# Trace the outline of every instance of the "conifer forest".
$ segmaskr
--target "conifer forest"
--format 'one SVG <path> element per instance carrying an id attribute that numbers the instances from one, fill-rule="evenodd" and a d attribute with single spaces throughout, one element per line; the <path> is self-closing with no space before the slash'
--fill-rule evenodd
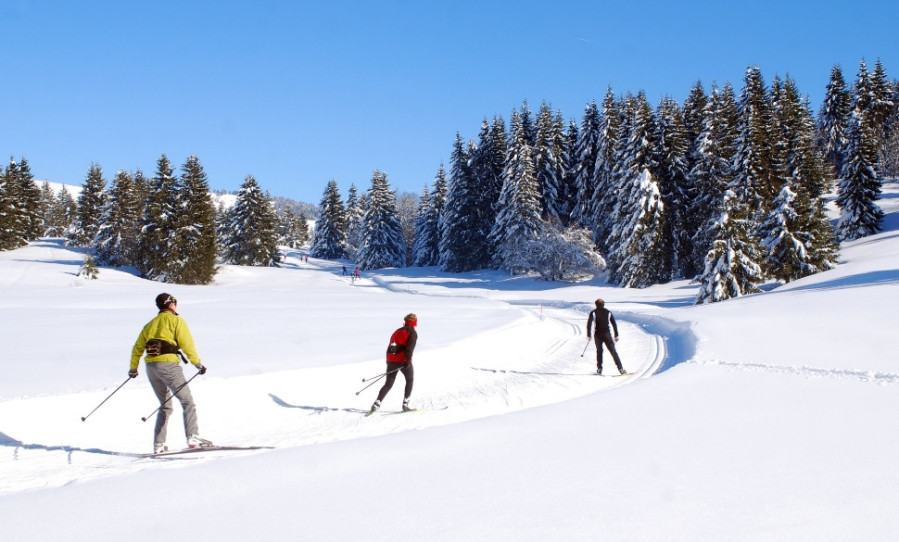
<path id="1" fill-rule="evenodd" d="M 899 176 L 899 83 L 890 80 L 879 60 L 870 67 L 863 59 L 854 75 L 847 76 L 834 65 L 817 115 L 792 79 L 776 77 L 767 83 L 758 67 L 748 67 L 740 86 L 694 84 L 682 104 L 667 97 L 651 105 L 643 92 L 617 94 L 609 87 L 600 102 L 588 101 L 579 119 L 567 119 L 544 100 L 534 113 L 526 100 L 504 121 L 503 116 L 484 117 L 475 140 L 455 135 L 448 163 L 436 165 L 434 179 L 418 194 L 398 194 L 390 188 L 387 172 L 374 171 L 365 193 L 351 185 L 344 200 L 334 179 L 328 182 L 318 207 L 291 205 L 271 197 L 248 175 L 230 205 L 216 204 L 198 156 L 188 156 L 177 174 L 168 157 L 162 154 L 153 173 L 117 171 L 109 184 L 100 164 L 90 164 L 79 197 L 36 183 L 26 158 L 12 159 L 0 172 L 0 250 L 16 249 L 39 237 L 62 237 L 68 245 L 82 247 L 97 266 L 133 267 L 144 278 L 181 284 L 212 283 L 218 264 L 279 266 L 282 249 L 309 245 L 311 257 L 352 260 L 361 270 L 429 265 L 451 273 L 489 268 L 561 281 L 580 281 L 604 274 L 613 285 L 640 288 L 686 278 L 701 284 L 695 303 L 710 303 L 757 292 L 764 282 L 787 282 L 834 267 L 841 243 L 879 232 L 883 215 L 877 203 L 883 180 Z"/>

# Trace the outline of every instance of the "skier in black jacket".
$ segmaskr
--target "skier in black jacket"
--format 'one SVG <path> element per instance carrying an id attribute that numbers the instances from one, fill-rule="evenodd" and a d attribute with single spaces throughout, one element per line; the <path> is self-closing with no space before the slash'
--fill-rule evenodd
<path id="1" fill-rule="evenodd" d="M 597 374 L 602 374 L 603 343 L 608 348 L 621 375 L 629 374 L 623 367 L 615 346 L 615 342 L 619 339 L 617 324 L 614 317 L 610 311 L 604 307 L 604 300 L 600 298 L 595 301 L 596 308 L 589 313 L 587 325 L 587 337 L 588 343 L 591 339 L 591 332 L 595 332 L 595 339 L 597 366 Z M 614 329 L 614 337 L 613 337 L 611 329 Z"/>

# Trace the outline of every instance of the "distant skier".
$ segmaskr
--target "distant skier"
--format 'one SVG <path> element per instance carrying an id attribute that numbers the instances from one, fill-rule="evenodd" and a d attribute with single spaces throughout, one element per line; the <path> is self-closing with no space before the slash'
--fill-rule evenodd
<path id="1" fill-rule="evenodd" d="M 161 406 L 158 412 L 154 432 L 154 453 L 160 453 L 168 450 L 166 443 L 168 419 L 173 410 L 172 401 L 167 401 L 169 390 L 180 401 L 183 411 L 185 434 L 189 448 L 211 446 L 211 442 L 199 437 L 196 407 L 179 364 L 179 350 L 183 350 L 189 360 L 198 370 L 200 374 L 205 374 L 206 369 L 196 351 L 191 333 L 185 321 L 176 313 L 177 299 L 166 292 L 156 296 L 155 302 L 159 311 L 156 317 L 144 326 L 132 349 L 129 374 L 133 378 L 137 377 L 140 358 L 146 352 L 144 359 L 148 378 Z"/>
<path id="2" fill-rule="evenodd" d="M 587 337 L 588 343 L 591 339 L 591 331 L 595 335 L 595 339 L 597 366 L 597 374 L 602 374 L 603 352 L 603 345 L 607 346 L 621 375 L 629 374 L 623 367 L 615 346 L 615 344 L 619 339 L 617 324 L 614 317 L 610 311 L 604 307 L 604 300 L 600 298 L 595 301 L 595 309 L 589 313 L 587 325 Z M 614 338 L 610 326 L 614 330 Z"/>
<path id="3" fill-rule="evenodd" d="M 368 415 L 373 413 L 379 409 L 383 400 L 392 387 L 396 378 L 397 372 L 401 372 L 405 379 L 405 386 L 403 403 L 402 407 L 403 411 L 410 411 L 409 401 L 413 387 L 414 372 L 412 362 L 413 354 L 417 341 L 417 317 L 413 312 L 404 317 L 404 325 L 392 334 L 388 347 L 386 356 L 387 374 L 385 382 L 371 408 Z"/>

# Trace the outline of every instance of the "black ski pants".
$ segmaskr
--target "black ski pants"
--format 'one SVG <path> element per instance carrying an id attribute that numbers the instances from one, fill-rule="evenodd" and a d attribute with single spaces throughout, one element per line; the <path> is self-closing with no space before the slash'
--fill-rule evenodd
<path id="1" fill-rule="evenodd" d="M 607 348 L 612 356 L 617 368 L 618 368 L 619 372 L 625 372 L 615 346 L 615 342 L 611 333 L 596 333 L 594 337 L 596 349 L 597 368 L 600 373 L 602 372 L 603 358 L 603 344 Z"/>
<path id="2" fill-rule="evenodd" d="M 377 399 L 379 402 L 383 400 L 392 387 L 396 379 L 397 373 L 402 373 L 405 379 L 404 399 L 408 399 L 411 395 L 413 387 L 414 375 L 414 371 L 411 361 L 404 363 L 387 363 L 387 375 L 384 384 L 379 392 Z"/>

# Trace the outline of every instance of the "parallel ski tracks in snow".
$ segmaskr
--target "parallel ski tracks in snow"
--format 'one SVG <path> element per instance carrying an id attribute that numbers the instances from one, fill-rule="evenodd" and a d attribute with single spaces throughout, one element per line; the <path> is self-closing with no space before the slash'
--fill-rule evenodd
<path id="1" fill-rule="evenodd" d="M 617 345 L 625 366 L 633 374 L 623 378 L 605 378 L 595 375 L 595 350 L 584 334 L 585 314 L 575 308 L 516 304 L 523 316 L 514 324 L 491 330 L 435 350 L 423 348 L 417 359 L 413 406 L 425 410 L 418 415 L 362 417 L 379 389 L 377 384 L 358 397 L 353 394 L 355 386 L 349 383 L 345 396 L 335 393 L 332 385 L 322 387 L 322 382 L 346 380 L 347 368 L 340 366 L 284 373 L 277 378 L 251 377 L 209 381 L 194 391 L 202 407 L 204 434 L 216 441 L 224 439 L 234 444 L 253 444 L 283 448 L 370 437 L 461 422 L 545 405 L 627 386 L 658 371 L 666 357 L 665 340 L 646 331 L 642 323 L 618 317 L 622 340 Z M 190 461 L 160 462 L 139 460 L 140 444 L 93 444 L 86 445 L 75 438 L 70 445 L 25 444 L 0 434 L 0 449 L 12 454 L 12 461 L 0 462 L 0 494 L 57 485 L 140 470 L 224 460 L 225 454 L 205 454 Z M 385 409 L 397 409 L 402 396 L 402 376 L 383 405 Z M 36 398 L 33 400 L 83 404 L 83 396 Z M 497 352 L 496 343 L 505 346 L 488 360 L 477 355 L 482 351 Z M 239 405 L 232 399 L 235 384 L 242 390 Z M 267 423 L 259 425 L 259 417 L 264 416 Z M 170 435 L 179 429 L 170 426 Z M 609 358 L 607 367 L 615 369 Z M 104 415 L 116 416 L 111 410 Z"/>

